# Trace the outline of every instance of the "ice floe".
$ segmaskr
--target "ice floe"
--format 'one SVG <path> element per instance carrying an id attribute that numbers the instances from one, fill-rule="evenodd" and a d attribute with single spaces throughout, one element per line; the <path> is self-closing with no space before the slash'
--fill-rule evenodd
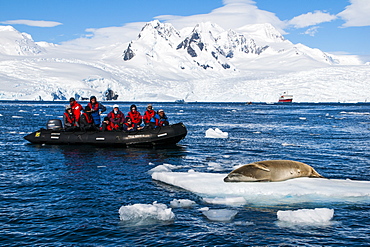
<path id="1" fill-rule="evenodd" d="M 278 220 L 286 222 L 295 223 L 324 223 L 329 221 L 333 218 L 334 214 L 334 210 L 333 209 L 323 208 L 317 208 L 313 209 L 305 209 L 293 210 L 279 211 L 277 212 L 277 216 Z"/>
<path id="2" fill-rule="evenodd" d="M 170 207 L 173 208 L 188 208 L 192 207 L 197 204 L 193 201 L 188 199 L 175 199 L 170 202 Z"/>
<path id="3" fill-rule="evenodd" d="M 137 226 L 154 224 L 160 222 L 164 222 L 173 221 L 176 215 L 173 213 L 171 208 L 169 208 L 164 204 L 153 202 L 153 204 L 138 204 L 123 206 L 119 209 L 120 220 L 126 223 L 131 226 Z"/>
<path id="4" fill-rule="evenodd" d="M 301 177 L 279 182 L 251 182 L 227 183 L 223 181 L 227 174 L 213 173 L 189 172 L 155 172 L 151 175 L 153 179 L 190 191 L 206 199 L 210 203 L 226 202 L 234 200 L 239 197 L 244 197 L 246 204 L 265 205 L 277 205 L 286 203 L 317 202 L 340 202 L 347 201 L 351 203 L 370 201 L 370 181 L 362 181 L 331 179 Z M 241 203 L 241 198 L 236 200 Z"/>
<path id="5" fill-rule="evenodd" d="M 205 215 L 209 220 L 213 221 L 222 222 L 227 222 L 232 221 L 238 212 L 239 211 L 234 210 L 224 209 L 213 209 L 203 208 L 205 209 L 201 210 L 204 216 Z"/>
<path id="6" fill-rule="evenodd" d="M 228 133 L 226 132 L 221 131 L 220 129 L 216 128 L 215 129 L 209 128 L 206 132 L 205 137 L 208 138 L 228 138 Z"/>

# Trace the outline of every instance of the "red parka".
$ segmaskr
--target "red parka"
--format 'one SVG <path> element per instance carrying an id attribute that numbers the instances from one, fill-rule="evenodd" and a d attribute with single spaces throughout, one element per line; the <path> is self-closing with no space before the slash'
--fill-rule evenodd
<path id="1" fill-rule="evenodd" d="M 148 110 L 146 111 L 145 111 L 143 119 L 145 124 L 150 123 L 151 118 L 155 116 L 156 112 L 153 110 Z"/>

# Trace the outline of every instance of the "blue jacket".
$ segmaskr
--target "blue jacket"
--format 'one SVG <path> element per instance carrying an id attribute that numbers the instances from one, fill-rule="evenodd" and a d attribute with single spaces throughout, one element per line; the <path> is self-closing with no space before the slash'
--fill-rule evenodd
<path id="1" fill-rule="evenodd" d="M 169 122 L 167 116 L 165 115 L 161 118 L 158 114 L 154 114 L 156 115 L 150 120 L 150 122 L 155 124 L 155 127 L 166 126 L 170 125 L 169 124 Z"/>
<path id="2" fill-rule="evenodd" d="M 94 121 L 95 126 L 96 125 L 100 125 L 100 121 L 101 122 L 99 110 L 102 112 L 106 111 L 106 107 L 102 105 L 102 104 L 98 102 L 94 104 L 91 103 L 91 102 L 87 104 L 91 109 L 92 110 L 91 115 Z"/>

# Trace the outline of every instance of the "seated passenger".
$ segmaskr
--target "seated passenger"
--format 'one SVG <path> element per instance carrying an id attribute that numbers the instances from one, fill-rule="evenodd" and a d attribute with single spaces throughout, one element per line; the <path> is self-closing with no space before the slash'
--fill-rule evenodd
<path id="1" fill-rule="evenodd" d="M 165 114 L 164 110 L 160 109 L 155 116 L 151 119 L 150 124 L 153 128 L 161 127 L 164 126 L 168 126 L 169 124 L 169 122 L 167 116 Z"/>
<path id="2" fill-rule="evenodd" d="M 119 109 L 118 105 L 114 105 L 113 108 L 113 109 L 107 116 L 111 122 L 115 125 L 115 129 L 121 129 L 124 122 L 124 115 Z"/>
<path id="3" fill-rule="evenodd" d="M 75 117 L 77 126 L 79 126 L 80 120 L 81 112 L 83 109 L 83 107 L 74 99 L 76 98 L 71 97 L 69 101 L 70 103 L 71 109 L 72 107 L 72 112 Z"/>
<path id="4" fill-rule="evenodd" d="M 145 111 L 143 119 L 145 125 L 148 125 L 150 122 L 151 118 L 155 116 L 156 112 L 153 109 L 153 108 L 151 104 L 148 104 L 147 109 L 147 111 Z"/>
<path id="5" fill-rule="evenodd" d="M 81 130 L 86 131 L 92 131 L 97 130 L 96 125 L 95 127 L 94 121 L 91 114 L 91 108 L 88 106 L 86 106 L 84 110 L 84 112 L 81 116 L 80 121 L 80 126 Z"/>
<path id="6" fill-rule="evenodd" d="M 141 114 L 137 111 L 137 109 L 136 105 L 132 104 L 134 105 L 131 105 L 130 110 L 127 115 L 127 117 L 131 119 L 132 123 L 134 123 L 139 126 L 142 122 L 142 118 Z"/>
<path id="7" fill-rule="evenodd" d="M 67 131 L 74 131 L 78 129 L 76 122 L 75 116 L 74 115 L 72 111 L 72 109 L 70 105 L 66 105 L 64 115 L 63 113 L 63 117 L 64 129 Z"/>
<path id="8" fill-rule="evenodd" d="M 103 131 L 111 131 L 116 130 L 115 127 L 115 125 L 110 121 L 108 117 L 105 117 L 102 123 L 102 127 L 100 129 Z"/>
<path id="9" fill-rule="evenodd" d="M 132 120 L 128 117 L 126 117 L 126 121 L 123 125 L 123 130 L 126 132 L 130 132 L 140 130 L 142 129 L 142 127 L 138 127 L 137 124 L 133 123 Z"/>

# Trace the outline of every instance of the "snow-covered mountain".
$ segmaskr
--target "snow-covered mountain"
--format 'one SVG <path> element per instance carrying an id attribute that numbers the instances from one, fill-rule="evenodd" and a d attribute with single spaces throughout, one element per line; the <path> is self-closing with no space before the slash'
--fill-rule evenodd
<path id="1" fill-rule="evenodd" d="M 301 45 L 294 45 L 289 41 L 285 40 L 281 34 L 270 24 L 266 24 L 250 25 L 240 29 L 244 33 L 239 33 L 233 30 L 225 30 L 213 23 L 201 23 L 196 25 L 189 33 L 178 31 L 170 24 L 164 24 L 157 21 L 153 21 L 146 24 L 138 36 L 137 40 L 131 41 L 123 53 L 123 60 L 128 61 L 132 60 L 135 65 L 144 68 L 146 65 L 156 63 L 160 57 L 170 58 L 160 62 L 162 65 L 166 64 L 167 67 L 179 68 L 183 70 L 193 70 L 199 67 L 205 70 L 212 70 L 212 72 L 223 70 L 238 70 L 240 64 L 255 63 L 257 58 L 269 58 L 274 56 L 274 60 L 278 59 L 282 60 L 291 55 L 301 59 L 306 59 L 310 63 L 316 62 L 318 67 L 334 63 L 333 59 L 322 51 Z M 258 66 L 266 68 L 272 65 L 261 62 Z M 141 63 L 135 63 L 134 60 L 139 60 Z"/>
<path id="2" fill-rule="evenodd" d="M 11 26 L 0 26 L 0 54 L 11 55 L 19 55 L 23 56 L 30 55 L 35 55 L 44 53 L 45 49 L 40 46 L 36 43 L 35 43 L 30 35 L 26 33 L 21 33 Z"/>
<path id="3" fill-rule="evenodd" d="M 171 24 L 153 21 L 144 25 L 136 39 L 126 43 L 105 44 L 93 50 L 72 48 L 65 45 L 56 45 L 44 42 L 34 42 L 31 36 L 20 32 L 9 26 L 0 26 L 0 99 L 35 100 L 65 100 L 72 96 L 79 98 L 95 95 L 101 99 L 115 99 L 127 101 L 173 101 L 179 99 L 190 101 L 277 101 L 279 94 L 287 90 L 294 95 L 295 102 L 308 102 L 367 101 L 370 94 L 370 66 L 364 64 L 357 56 L 348 56 L 330 55 L 318 49 L 310 48 L 302 44 L 294 44 L 287 40 L 270 24 L 247 25 L 236 30 L 225 30 L 216 24 L 207 22 L 177 31 Z"/>

